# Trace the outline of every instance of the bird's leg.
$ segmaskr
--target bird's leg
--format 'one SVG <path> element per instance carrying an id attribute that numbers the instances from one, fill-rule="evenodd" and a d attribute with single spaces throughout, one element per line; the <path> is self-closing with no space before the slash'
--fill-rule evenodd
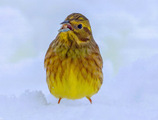
<path id="1" fill-rule="evenodd" d="M 59 98 L 58 103 L 59 105 L 62 98 Z"/>
<path id="2" fill-rule="evenodd" d="M 86 97 L 90 102 L 92 105 L 92 101 L 90 97 Z"/>

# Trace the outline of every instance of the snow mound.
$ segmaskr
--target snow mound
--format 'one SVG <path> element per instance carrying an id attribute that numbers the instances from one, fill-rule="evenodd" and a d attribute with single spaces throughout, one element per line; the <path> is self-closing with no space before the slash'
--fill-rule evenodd
<path id="1" fill-rule="evenodd" d="M 26 92 L 22 94 L 18 97 L 14 96 L 8 96 L 10 97 L 2 95 L 0 97 L 0 118 L 5 120 L 18 120 L 22 119 L 26 120 L 30 118 L 29 117 L 33 115 L 35 111 L 36 112 L 39 109 L 41 109 L 41 107 L 47 104 L 46 100 L 43 93 L 39 91 L 35 91 L 31 92 L 27 91 Z"/>

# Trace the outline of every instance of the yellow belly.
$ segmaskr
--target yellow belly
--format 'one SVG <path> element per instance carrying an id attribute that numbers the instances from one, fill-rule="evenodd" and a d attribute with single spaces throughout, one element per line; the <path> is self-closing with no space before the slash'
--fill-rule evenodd
<path id="1" fill-rule="evenodd" d="M 83 61 L 80 63 L 78 60 L 74 61 L 68 59 L 64 61 L 62 61 L 58 64 L 53 64 L 53 66 L 47 66 L 50 67 L 48 68 L 53 67 L 53 69 L 47 70 L 47 83 L 50 91 L 55 97 L 60 98 L 77 99 L 85 97 L 90 97 L 96 93 L 97 93 L 101 85 L 101 80 L 100 82 L 99 76 L 103 74 L 101 73 L 100 73 L 94 68 L 95 67 L 87 64 L 89 63 L 83 63 Z M 85 64 L 87 65 L 84 65 Z"/>

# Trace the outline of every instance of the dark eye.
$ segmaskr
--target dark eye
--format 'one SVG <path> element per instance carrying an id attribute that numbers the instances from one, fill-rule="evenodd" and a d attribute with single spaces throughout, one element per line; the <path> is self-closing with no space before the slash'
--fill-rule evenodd
<path id="1" fill-rule="evenodd" d="M 78 27 L 80 30 L 82 28 L 82 24 L 79 24 Z"/>

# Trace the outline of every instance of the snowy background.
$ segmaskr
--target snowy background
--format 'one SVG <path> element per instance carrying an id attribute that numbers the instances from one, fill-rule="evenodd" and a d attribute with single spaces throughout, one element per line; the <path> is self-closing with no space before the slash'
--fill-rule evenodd
<path id="1" fill-rule="evenodd" d="M 70 0 L 46 0 L 1 0 L 0 3 L 0 120 L 67 120 L 149 120 L 158 120 L 158 0 L 103 0 L 99 1 L 91 0 L 82 0 L 78 1 Z M 44 61 L 44 56 L 50 43 L 56 36 L 60 27 L 60 23 L 70 14 L 74 12 L 83 13 L 90 21 L 94 38 L 99 45 L 104 61 L 104 82 L 98 94 L 92 97 L 93 102 L 92 106 L 86 98 L 74 101 L 65 99 L 64 98 L 58 106 L 57 102 L 58 100 L 51 95 L 48 90 L 45 78 Z"/>

